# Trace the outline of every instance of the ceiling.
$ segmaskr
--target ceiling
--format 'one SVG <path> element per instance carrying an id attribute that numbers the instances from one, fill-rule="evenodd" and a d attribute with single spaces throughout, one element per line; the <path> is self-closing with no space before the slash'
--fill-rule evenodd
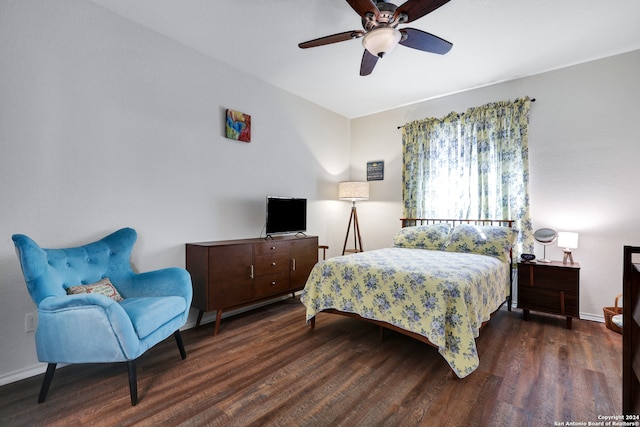
<path id="1" fill-rule="evenodd" d="M 444 56 L 427 53 L 400 46 L 379 61 L 371 76 L 358 76 L 363 50 L 360 39 L 307 49 L 299 49 L 297 43 L 332 34 L 362 29 L 360 18 L 345 0 L 232 0 L 90 0 L 123 16 L 258 78 L 349 118 L 355 118 L 413 103 L 634 50 L 640 49 L 640 0 L 453 0 L 419 20 L 399 26 L 416 28 L 432 33 L 453 43 L 451 51 Z"/>

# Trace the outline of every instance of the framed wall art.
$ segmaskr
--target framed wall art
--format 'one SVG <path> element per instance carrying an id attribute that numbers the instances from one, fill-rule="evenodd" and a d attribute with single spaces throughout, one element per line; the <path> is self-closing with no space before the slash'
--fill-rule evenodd
<path id="1" fill-rule="evenodd" d="M 384 161 L 372 161 L 367 163 L 366 171 L 367 173 L 367 181 L 371 181 L 382 180 L 384 179 Z"/>
<path id="2" fill-rule="evenodd" d="M 226 109 L 226 123 L 225 127 L 226 129 L 225 134 L 226 138 L 232 139 L 245 142 L 251 142 L 251 116 L 231 109 Z"/>

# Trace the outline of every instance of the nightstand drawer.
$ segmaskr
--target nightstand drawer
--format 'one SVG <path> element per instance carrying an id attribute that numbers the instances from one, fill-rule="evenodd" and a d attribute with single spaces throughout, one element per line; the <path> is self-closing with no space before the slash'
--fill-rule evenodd
<path id="1" fill-rule="evenodd" d="M 567 316 L 578 317 L 578 310 L 577 295 L 571 292 L 557 291 L 542 288 L 520 287 L 518 297 L 518 308 L 540 311 Z"/>
<path id="2" fill-rule="evenodd" d="M 577 288 L 579 281 L 579 269 L 567 268 L 551 266 L 544 266 L 532 264 L 520 264 L 518 270 L 518 282 L 520 286 L 557 290 L 561 290 L 571 292 L 577 292 Z"/>

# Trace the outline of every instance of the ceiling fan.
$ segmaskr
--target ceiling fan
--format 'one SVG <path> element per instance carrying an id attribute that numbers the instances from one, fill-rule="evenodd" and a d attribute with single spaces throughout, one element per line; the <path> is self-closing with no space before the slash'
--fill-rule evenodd
<path id="1" fill-rule="evenodd" d="M 409 0 L 400 6 L 395 5 L 384 0 L 345 0 L 361 17 L 364 30 L 353 30 L 327 36 L 301 43 L 297 46 L 304 49 L 363 37 L 362 43 L 365 48 L 361 64 L 360 75 L 365 76 L 371 74 L 378 60 L 388 53 L 398 44 L 423 51 L 440 54 L 446 54 L 452 47 L 451 43 L 432 34 L 413 28 L 397 29 L 398 25 L 414 21 L 433 11 L 448 2 L 450 0 Z"/>

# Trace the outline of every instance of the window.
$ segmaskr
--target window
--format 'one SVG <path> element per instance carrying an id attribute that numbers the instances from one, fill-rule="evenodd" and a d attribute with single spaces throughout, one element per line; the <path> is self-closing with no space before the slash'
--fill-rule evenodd
<path id="1" fill-rule="evenodd" d="M 441 119 L 429 118 L 409 123 L 403 127 L 403 190 L 404 216 L 416 218 L 498 219 L 513 219 L 520 232 L 516 249 L 516 253 L 533 252 L 533 241 L 529 209 L 528 122 L 530 103 L 529 97 L 512 102 L 504 101 L 468 109 L 464 114 L 452 113 Z"/>

